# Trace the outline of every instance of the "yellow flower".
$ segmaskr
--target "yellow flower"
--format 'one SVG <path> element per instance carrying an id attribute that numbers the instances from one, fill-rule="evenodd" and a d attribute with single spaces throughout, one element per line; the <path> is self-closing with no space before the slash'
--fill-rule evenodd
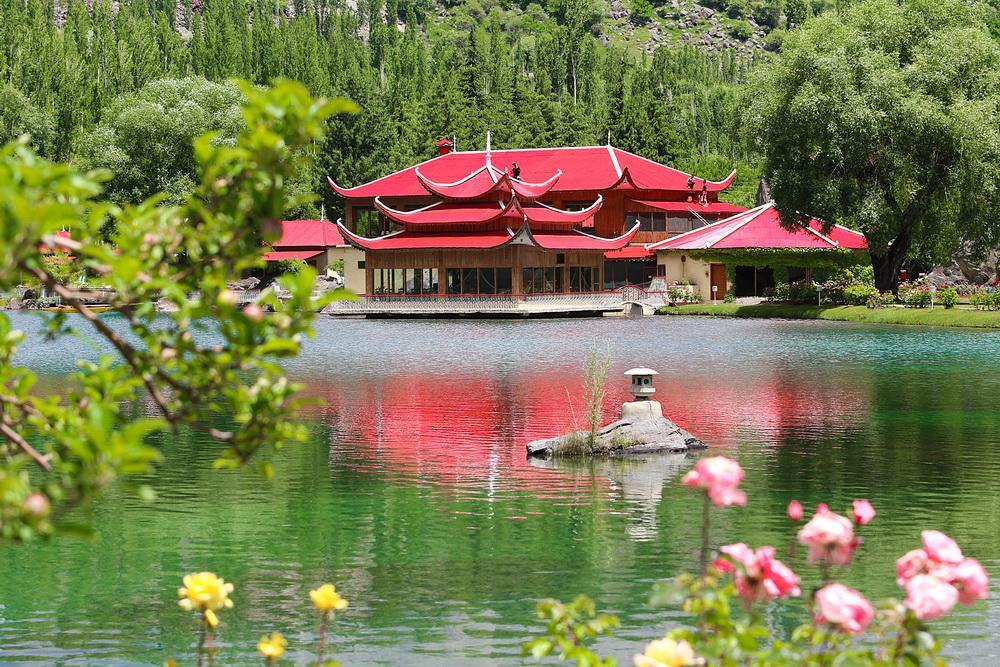
<path id="1" fill-rule="evenodd" d="M 287 645 L 287 641 L 282 634 L 276 632 L 269 636 L 263 636 L 258 643 L 257 647 L 260 653 L 268 660 L 272 660 L 281 658 L 285 651 Z"/>
<path id="2" fill-rule="evenodd" d="M 181 599 L 178 604 L 186 611 L 202 610 L 213 611 L 234 606 L 228 595 L 233 592 L 234 587 L 210 571 L 185 575 L 183 579 L 184 586 L 178 589 L 178 594 Z"/>
<path id="3" fill-rule="evenodd" d="M 335 586 L 331 584 L 324 584 L 317 589 L 310 591 L 310 596 L 317 610 L 324 613 L 346 609 L 348 606 L 348 601 L 343 598 L 340 594 L 336 592 Z"/>
<path id="4" fill-rule="evenodd" d="M 685 641 L 676 641 L 669 638 L 654 641 L 647 645 L 644 653 L 635 655 L 634 660 L 635 667 L 681 667 L 694 664 L 695 658 L 693 648 Z"/>

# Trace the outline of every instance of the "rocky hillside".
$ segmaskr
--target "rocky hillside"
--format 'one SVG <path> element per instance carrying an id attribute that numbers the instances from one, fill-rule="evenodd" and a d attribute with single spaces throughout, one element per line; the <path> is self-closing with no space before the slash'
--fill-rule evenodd
<path id="1" fill-rule="evenodd" d="M 635 3 L 631 3 L 631 8 L 622 0 L 610 0 L 605 17 L 595 28 L 595 33 L 604 44 L 617 43 L 639 52 L 651 53 L 661 45 L 691 45 L 710 52 L 732 50 L 743 55 L 749 55 L 766 47 L 768 35 L 774 26 L 759 23 L 758 18 L 751 13 L 720 8 L 723 3 L 706 0 L 700 3 L 693 0 L 673 0 L 654 8 L 648 17 L 635 11 Z"/>

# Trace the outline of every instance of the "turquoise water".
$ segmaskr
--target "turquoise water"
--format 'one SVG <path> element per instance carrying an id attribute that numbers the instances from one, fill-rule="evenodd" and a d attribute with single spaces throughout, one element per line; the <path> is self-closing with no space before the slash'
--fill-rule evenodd
<path id="1" fill-rule="evenodd" d="M 677 481 L 694 459 L 669 455 L 629 463 L 592 462 L 563 467 L 527 463 L 524 442 L 570 429 L 581 408 L 583 359 L 593 340 L 609 345 L 613 357 L 606 405 L 609 418 L 627 396 L 624 369 L 653 366 L 664 412 L 711 444 L 711 452 L 737 457 L 747 470 L 748 507 L 715 512 L 713 541 L 787 545 L 791 531 L 783 512 L 789 498 L 843 508 L 854 497 L 869 497 L 880 512 L 846 581 L 874 597 L 896 595 L 892 560 L 917 545 L 921 526 L 945 530 L 1000 578 L 1000 333 L 806 322 L 655 318 L 651 319 L 488 322 L 318 321 L 318 336 L 287 369 L 318 401 L 305 414 L 314 434 L 310 443 L 285 448 L 271 482 L 244 471 L 211 471 L 215 448 L 194 433 L 161 439 L 166 461 L 148 481 L 160 498 L 150 506 L 119 486 L 105 494 L 90 508 L 97 536 L 0 548 L 0 662 L 27 664 L 161 664 L 169 655 L 191 664 L 194 624 L 177 606 L 175 589 L 183 573 L 210 568 L 236 584 L 235 608 L 222 613 L 220 664 L 258 664 L 254 643 L 263 634 L 277 629 L 290 638 L 290 658 L 304 665 L 317 634 L 307 592 L 323 581 L 334 581 L 352 603 L 332 631 L 336 655 L 347 665 L 521 665 L 520 644 L 539 630 L 532 611 L 537 598 L 587 593 L 622 619 L 623 629 L 601 647 L 627 665 L 633 652 L 683 617 L 645 604 L 653 581 L 697 564 L 699 504 Z M 997 664 L 999 652 L 1000 592 L 994 585 L 995 600 L 958 610 L 934 625 L 949 639 L 949 653 L 961 664 Z M 48 344 L 35 337 L 20 355 L 54 392 L 76 356 L 95 354 L 86 342 L 72 338 Z M 775 608 L 774 627 L 791 627 L 800 609 L 793 603 Z M 36 321 L 19 315 L 15 321 L 34 332 Z"/>

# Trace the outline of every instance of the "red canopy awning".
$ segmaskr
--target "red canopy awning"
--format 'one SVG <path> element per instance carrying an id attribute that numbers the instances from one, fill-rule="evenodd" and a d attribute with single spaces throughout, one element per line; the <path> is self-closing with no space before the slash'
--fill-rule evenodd
<path id="1" fill-rule="evenodd" d="M 648 250 L 644 244 L 632 244 L 617 250 L 610 251 L 605 253 L 606 260 L 638 260 L 651 259 L 656 256 L 654 251 Z"/>
<path id="2" fill-rule="evenodd" d="M 276 250 L 265 253 L 264 258 L 265 261 L 301 260 L 307 260 L 315 257 L 323 253 L 323 250 L 307 249 L 309 250 Z"/>

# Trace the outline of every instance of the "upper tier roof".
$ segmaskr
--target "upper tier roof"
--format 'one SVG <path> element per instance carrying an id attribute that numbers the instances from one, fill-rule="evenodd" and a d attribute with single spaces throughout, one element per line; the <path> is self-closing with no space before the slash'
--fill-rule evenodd
<path id="1" fill-rule="evenodd" d="M 833 249 L 840 248 L 863 250 L 868 248 L 864 235 L 859 232 L 835 225 L 829 235 L 824 235 L 821 231 L 824 225 L 822 221 L 814 218 L 800 228 L 790 230 L 782 226 L 780 216 L 773 202 L 763 205 L 714 223 L 648 246 L 652 250 L 693 250 L 716 249 L 766 248 Z"/>
<path id="2" fill-rule="evenodd" d="M 422 186 L 431 194 L 447 200 L 474 200 L 495 194 L 516 195 L 526 200 L 536 199 L 548 193 L 562 175 L 560 170 L 543 181 L 535 183 L 516 178 L 490 164 L 486 164 L 465 177 L 455 182 L 445 183 L 438 182 L 426 177 L 420 170 L 420 166 L 414 167 L 414 174 Z"/>
<path id="3" fill-rule="evenodd" d="M 705 181 L 695 177 L 693 189 L 688 187 L 689 174 L 611 146 L 592 146 L 526 149 L 494 150 L 489 153 L 489 164 L 494 168 L 487 171 L 487 151 L 458 151 L 447 153 L 356 187 L 344 188 L 330 180 L 330 185 L 345 198 L 402 197 L 427 196 L 429 191 L 425 183 L 454 186 L 468 179 L 478 179 L 476 186 L 487 186 L 486 177 L 492 180 L 496 174 L 513 173 L 513 162 L 520 166 L 519 180 L 527 186 L 545 185 L 557 175 L 548 193 L 585 191 L 598 192 L 617 187 L 624 187 L 635 190 L 669 190 L 700 193 Z M 721 182 L 707 181 L 707 190 L 714 193 L 726 189 L 735 177 L 735 171 Z M 462 191 L 462 197 L 478 197 Z"/>
<path id="4" fill-rule="evenodd" d="M 324 220 L 287 220 L 281 222 L 281 234 L 280 239 L 271 245 L 274 249 L 312 247 L 319 248 L 348 245 L 334 223 Z"/>
<path id="5" fill-rule="evenodd" d="M 401 211 L 388 206 L 377 197 L 374 201 L 375 207 L 388 218 L 407 227 L 438 225 L 476 225 L 481 226 L 504 218 L 506 223 L 518 228 L 525 221 L 562 226 L 571 226 L 577 224 L 585 224 L 601 207 L 603 200 L 600 196 L 589 206 L 581 210 L 573 211 L 560 209 L 537 202 L 521 202 L 516 196 L 506 203 L 493 201 L 479 202 L 439 202 L 410 211 Z"/>

